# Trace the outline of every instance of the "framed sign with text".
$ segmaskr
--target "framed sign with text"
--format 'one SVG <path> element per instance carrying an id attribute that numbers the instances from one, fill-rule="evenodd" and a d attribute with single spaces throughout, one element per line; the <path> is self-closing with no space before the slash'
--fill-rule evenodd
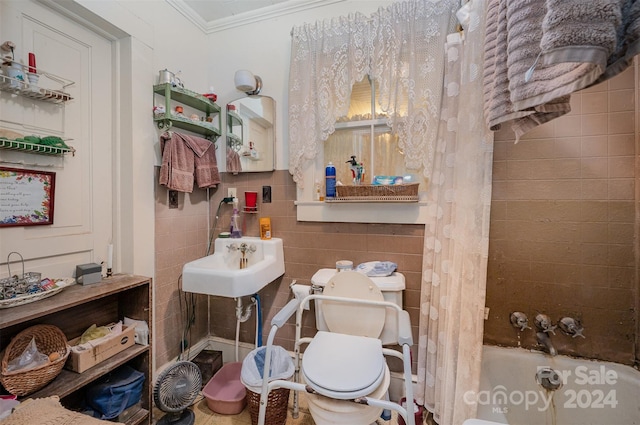
<path id="1" fill-rule="evenodd" d="M 16 226 L 49 225 L 53 224 L 55 180 L 55 173 L 33 170 L 0 167 L 0 227 Z"/>

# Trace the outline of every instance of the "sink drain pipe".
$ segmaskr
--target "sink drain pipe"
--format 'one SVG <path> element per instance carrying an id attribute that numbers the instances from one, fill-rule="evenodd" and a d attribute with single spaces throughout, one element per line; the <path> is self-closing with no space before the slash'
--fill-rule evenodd
<path id="1" fill-rule="evenodd" d="M 255 305 L 256 309 L 256 340 L 255 344 L 256 348 L 261 347 L 262 345 L 262 317 L 261 304 L 259 295 L 256 292 L 251 298 Z"/>
<path id="2" fill-rule="evenodd" d="M 246 322 L 250 318 L 251 314 L 251 310 L 252 306 L 257 303 L 252 296 L 252 303 L 247 306 L 245 310 L 243 307 L 242 298 L 238 297 L 236 300 L 236 320 L 237 318 L 236 327 L 235 350 L 235 358 L 237 363 L 239 360 L 239 342 L 240 328 L 240 324 Z"/>

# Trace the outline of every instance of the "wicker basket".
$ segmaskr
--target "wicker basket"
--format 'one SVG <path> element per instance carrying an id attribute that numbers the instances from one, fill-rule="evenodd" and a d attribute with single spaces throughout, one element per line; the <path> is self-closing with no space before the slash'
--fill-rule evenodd
<path id="1" fill-rule="evenodd" d="M 271 391 L 268 396 L 266 412 L 265 425 L 282 425 L 286 424 L 290 390 L 287 388 L 278 388 Z M 261 394 L 253 391 L 247 388 L 246 393 L 246 397 L 248 408 L 250 414 L 252 425 L 257 425 L 258 421 Z"/>
<path id="2" fill-rule="evenodd" d="M 419 183 L 410 183 L 412 184 L 388 185 L 351 185 L 353 186 L 342 185 L 336 186 L 336 198 L 328 201 L 331 202 L 418 202 L 418 193 Z"/>
<path id="3" fill-rule="evenodd" d="M 5 349 L 1 364 L 0 381 L 7 391 L 18 396 L 26 396 L 40 389 L 56 378 L 61 371 L 70 352 L 66 337 L 58 327 L 50 325 L 35 325 L 24 330 L 16 335 Z M 8 363 L 21 355 L 34 337 L 39 352 L 48 355 L 57 352 L 60 356 L 55 360 L 41 366 L 28 370 L 7 372 Z"/>

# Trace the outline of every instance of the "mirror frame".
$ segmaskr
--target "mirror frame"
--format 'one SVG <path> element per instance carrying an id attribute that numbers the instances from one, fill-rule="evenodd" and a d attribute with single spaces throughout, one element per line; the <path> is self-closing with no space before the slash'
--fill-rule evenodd
<path id="1" fill-rule="evenodd" d="M 269 96 L 251 95 L 232 100 L 226 104 L 226 148 L 238 153 L 241 170 L 236 171 L 227 169 L 227 172 L 238 173 L 275 171 L 276 129 L 276 100 Z M 257 130 L 258 137 L 250 135 L 252 129 Z M 227 164 L 229 164 L 229 155 L 227 155 Z M 264 101 L 270 101 L 265 105 Z"/>

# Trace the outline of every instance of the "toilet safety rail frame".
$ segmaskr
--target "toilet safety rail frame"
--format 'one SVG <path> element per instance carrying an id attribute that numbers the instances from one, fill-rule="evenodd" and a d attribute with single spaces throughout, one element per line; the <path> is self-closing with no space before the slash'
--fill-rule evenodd
<path id="1" fill-rule="evenodd" d="M 294 397 L 293 418 L 298 417 L 298 391 L 302 391 L 317 394 L 314 390 L 305 384 L 299 383 L 300 363 L 300 345 L 312 342 L 312 337 L 301 338 L 302 315 L 308 302 L 317 299 L 345 303 L 377 306 L 395 308 L 398 313 L 398 343 L 402 348 L 402 354 L 395 349 L 383 348 L 383 354 L 396 357 L 403 361 L 403 371 L 405 387 L 405 400 L 414 400 L 411 367 L 411 356 L 410 349 L 413 343 L 409 313 L 396 304 L 388 301 L 376 301 L 342 297 L 329 296 L 318 294 L 311 294 L 301 300 L 293 298 L 272 318 L 271 327 L 267 340 L 259 410 L 258 425 L 265 425 L 266 411 L 269 391 L 279 388 L 287 388 L 294 391 Z M 277 332 L 291 317 L 296 312 L 296 333 L 294 353 L 295 370 L 294 381 L 280 379 L 269 382 L 269 375 L 271 360 L 271 348 Z M 409 415 L 407 409 L 400 404 L 385 400 L 365 397 L 360 397 L 355 399 L 342 401 L 352 402 L 395 411 L 404 418 L 406 425 L 415 425 L 415 416 L 412 411 Z"/>

